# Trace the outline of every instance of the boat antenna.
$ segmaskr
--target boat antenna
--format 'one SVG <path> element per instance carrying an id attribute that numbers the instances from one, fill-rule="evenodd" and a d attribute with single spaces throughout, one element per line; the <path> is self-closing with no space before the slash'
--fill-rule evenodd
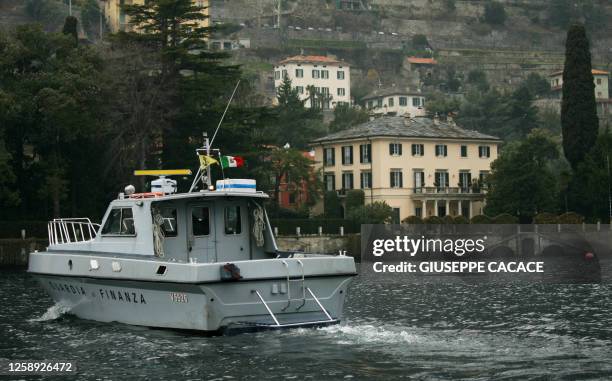
<path id="1" fill-rule="evenodd" d="M 204 141 L 204 145 L 203 149 L 205 150 L 207 156 L 209 156 L 212 144 L 220 128 L 237 90 L 241 80 L 239 79 L 230 97 L 216 129 L 211 140 L 209 142 L 206 131 L 203 133 Z M 206 179 L 204 178 L 204 174 L 201 167 L 198 170 L 190 187 L 189 192 L 190 193 L 194 190 L 200 178 L 202 179 L 203 183 L 209 187 L 211 184 L 211 176 L 210 165 L 208 165 L 206 173 Z"/>
<path id="2" fill-rule="evenodd" d="M 233 91 L 224 111 L 216 129 L 213 135 L 209 144 L 212 146 L 213 143 L 221 126 L 222 123 L 231 103 L 236 92 L 241 81 L 240 79 L 239 79 Z"/>

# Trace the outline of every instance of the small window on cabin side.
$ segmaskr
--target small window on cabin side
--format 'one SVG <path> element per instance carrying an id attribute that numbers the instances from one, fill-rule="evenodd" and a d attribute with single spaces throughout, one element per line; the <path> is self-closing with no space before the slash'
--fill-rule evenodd
<path id="1" fill-rule="evenodd" d="M 178 235 L 177 222 L 177 208 L 161 208 L 161 214 L 164 221 L 162 227 L 165 237 L 175 237 Z"/>
<path id="2" fill-rule="evenodd" d="M 240 207 L 238 206 L 225 207 L 224 219 L 225 221 L 225 234 L 240 234 L 241 230 Z"/>
<path id="3" fill-rule="evenodd" d="M 102 230 L 102 235 L 135 235 L 135 229 L 133 215 L 131 208 L 113 208 L 110 213 L 106 221 Z"/>
<path id="4" fill-rule="evenodd" d="M 209 207 L 194 207 L 192 210 L 192 232 L 194 236 L 205 236 L 210 234 L 210 228 Z"/>

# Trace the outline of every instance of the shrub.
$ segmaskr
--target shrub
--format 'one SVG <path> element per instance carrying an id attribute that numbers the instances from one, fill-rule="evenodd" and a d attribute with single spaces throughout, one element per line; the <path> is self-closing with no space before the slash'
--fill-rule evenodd
<path id="1" fill-rule="evenodd" d="M 470 222 L 467 217 L 466 217 L 462 215 L 458 215 L 460 216 L 455 216 L 454 219 L 453 223 L 456 224 L 469 224 Z"/>
<path id="2" fill-rule="evenodd" d="M 349 212 L 355 208 L 359 207 L 364 205 L 365 198 L 365 194 L 363 190 L 357 189 L 349 190 L 346 194 L 346 198 L 345 203 L 346 207 L 346 211 Z"/>
<path id="3" fill-rule="evenodd" d="M 492 222 L 491 218 L 485 215 L 477 215 L 473 217 L 472 217 L 470 221 L 471 224 L 491 224 Z"/>
<path id="4" fill-rule="evenodd" d="M 561 214 L 558 218 L 558 223 L 563 224 L 581 224 L 585 221 L 584 217 L 574 212 L 568 212 Z"/>
<path id="5" fill-rule="evenodd" d="M 515 224 L 519 222 L 518 218 L 517 217 L 507 213 L 502 213 L 493 218 L 493 223 L 498 224 Z"/>
<path id="6" fill-rule="evenodd" d="M 400 222 L 403 224 L 423 224 L 423 220 L 421 217 L 415 216 L 409 216 L 407 217 Z"/>
<path id="7" fill-rule="evenodd" d="M 454 217 L 450 215 L 445 215 L 445 216 L 441 218 L 442 223 L 445 224 L 454 224 Z"/>
<path id="8" fill-rule="evenodd" d="M 342 218 L 342 211 L 340 201 L 338 196 L 335 191 L 329 191 L 324 194 L 324 215 L 328 218 Z"/>
<path id="9" fill-rule="evenodd" d="M 504 6 L 500 3 L 496 1 L 491 1 L 486 3 L 484 9 L 484 21 L 491 25 L 503 25 L 505 22 L 507 16 L 505 10 Z"/>
<path id="10" fill-rule="evenodd" d="M 377 201 L 364 206 L 363 205 L 353 209 L 347 215 L 347 219 L 360 224 L 383 224 L 391 222 L 393 214 L 393 209 L 383 201 Z"/>
<path id="11" fill-rule="evenodd" d="M 536 224 L 557 224 L 558 222 L 558 216 L 554 214 L 546 212 L 542 212 L 533 217 L 533 222 Z"/>
<path id="12" fill-rule="evenodd" d="M 422 221 L 426 224 L 442 224 L 443 222 L 441 218 L 437 216 L 431 216 L 427 217 Z"/>

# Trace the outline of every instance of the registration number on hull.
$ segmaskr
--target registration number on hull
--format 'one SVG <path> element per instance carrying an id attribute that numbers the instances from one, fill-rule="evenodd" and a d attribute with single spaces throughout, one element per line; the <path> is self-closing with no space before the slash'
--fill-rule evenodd
<path id="1" fill-rule="evenodd" d="M 188 303 L 188 297 L 186 293 L 171 292 L 170 295 L 171 300 L 172 302 L 181 303 Z"/>

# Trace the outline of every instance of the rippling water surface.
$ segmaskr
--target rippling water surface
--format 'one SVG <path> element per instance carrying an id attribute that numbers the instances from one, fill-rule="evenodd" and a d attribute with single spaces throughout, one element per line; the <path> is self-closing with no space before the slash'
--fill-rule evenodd
<path id="1" fill-rule="evenodd" d="M 472 380 L 513 379 L 612 379 L 612 289 L 611 285 L 489 284 L 403 284 L 400 277 L 384 279 L 364 274 L 356 278 L 350 290 L 346 308 L 346 321 L 341 325 L 318 329 L 301 329 L 220 337 L 209 337 L 116 324 L 105 324 L 82 320 L 66 315 L 63 306 L 55 305 L 25 272 L 1 271 L 0 276 L 0 324 L 3 338 L 0 342 L 0 357 L 14 359 L 68 359 L 78 361 L 80 379 L 214 379 L 218 380 L 313 379 L 467 379 Z"/>

